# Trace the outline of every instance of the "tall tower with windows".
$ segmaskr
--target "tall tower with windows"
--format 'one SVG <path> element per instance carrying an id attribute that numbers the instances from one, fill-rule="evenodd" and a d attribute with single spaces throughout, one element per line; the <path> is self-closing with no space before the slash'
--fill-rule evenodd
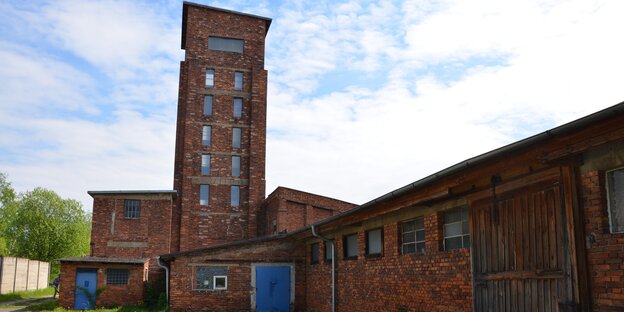
<path id="1" fill-rule="evenodd" d="M 172 221 L 172 251 L 184 251 L 253 237 L 257 235 L 257 220 L 258 210 L 265 194 L 266 97 L 267 87 L 267 72 L 264 68 L 265 37 L 272 19 L 186 2 L 183 7 L 182 46 L 185 51 L 185 58 L 181 63 L 176 138 L 174 173 L 174 188 L 178 194 Z"/>

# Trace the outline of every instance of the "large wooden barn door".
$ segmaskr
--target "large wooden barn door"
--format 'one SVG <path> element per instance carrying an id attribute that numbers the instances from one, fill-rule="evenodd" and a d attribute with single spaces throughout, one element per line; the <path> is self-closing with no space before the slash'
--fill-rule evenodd
<path id="1" fill-rule="evenodd" d="M 576 309 L 578 288 L 573 282 L 573 253 L 570 249 L 569 223 L 565 205 L 563 187 L 558 174 L 550 179 L 534 183 L 530 186 L 514 189 L 507 188 L 503 194 L 497 195 L 494 186 L 492 196 L 473 202 L 471 212 L 472 253 L 474 280 L 474 306 L 476 311 L 563 311 Z"/>

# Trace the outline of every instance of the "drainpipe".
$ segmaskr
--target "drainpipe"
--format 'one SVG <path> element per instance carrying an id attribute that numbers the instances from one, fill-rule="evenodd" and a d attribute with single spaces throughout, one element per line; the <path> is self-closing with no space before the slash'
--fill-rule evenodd
<path id="1" fill-rule="evenodd" d="M 336 270 L 335 257 L 335 241 L 328 239 L 317 233 L 315 229 L 315 225 L 311 225 L 311 228 L 313 236 L 319 238 L 325 242 L 326 243 L 331 243 L 331 255 L 332 255 L 331 259 L 332 271 L 331 270 L 332 278 L 332 307 L 331 312 L 335 312 L 336 306 L 336 293 L 335 274 Z"/>
<path id="2" fill-rule="evenodd" d="M 166 273 L 166 278 L 165 282 L 166 290 L 166 300 L 168 304 L 169 302 L 169 269 L 165 264 L 161 263 L 161 259 L 160 256 L 157 256 L 157 263 L 159 267 L 164 268 L 164 269 Z"/>

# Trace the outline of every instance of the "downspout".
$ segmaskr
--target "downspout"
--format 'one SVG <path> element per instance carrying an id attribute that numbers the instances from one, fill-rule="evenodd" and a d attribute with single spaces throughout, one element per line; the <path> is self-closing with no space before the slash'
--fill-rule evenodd
<path id="1" fill-rule="evenodd" d="M 167 305 L 169 302 L 169 268 L 165 265 L 161 263 L 161 259 L 160 256 L 157 256 L 157 262 L 158 266 L 164 269 L 166 274 L 165 287 L 166 285 L 166 297 Z"/>
<path id="2" fill-rule="evenodd" d="M 331 261 L 332 269 L 331 273 L 332 277 L 332 307 L 331 311 L 334 312 L 336 311 L 336 293 L 335 274 L 336 270 L 335 261 L 335 242 L 331 240 L 324 237 L 316 232 L 315 227 L 315 225 L 311 225 L 312 235 L 317 238 L 319 238 L 325 242 L 326 243 L 331 243 Z"/>

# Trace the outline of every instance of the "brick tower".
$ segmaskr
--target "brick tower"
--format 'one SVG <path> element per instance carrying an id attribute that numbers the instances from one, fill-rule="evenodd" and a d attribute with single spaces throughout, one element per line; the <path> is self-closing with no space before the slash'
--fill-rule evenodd
<path id="1" fill-rule="evenodd" d="M 182 35 L 182 47 L 185 51 L 185 59 L 181 61 L 174 171 L 174 188 L 178 193 L 172 221 L 172 251 L 184 251 L 253 237 L 257 235 L 257 220 L 258 210 L 265 194 L 266 97 L 267 87 L 267 72 L 264 68 L 265 39 L 271 20 L 267 18 L 185 2 L 183 8 Z"/>

